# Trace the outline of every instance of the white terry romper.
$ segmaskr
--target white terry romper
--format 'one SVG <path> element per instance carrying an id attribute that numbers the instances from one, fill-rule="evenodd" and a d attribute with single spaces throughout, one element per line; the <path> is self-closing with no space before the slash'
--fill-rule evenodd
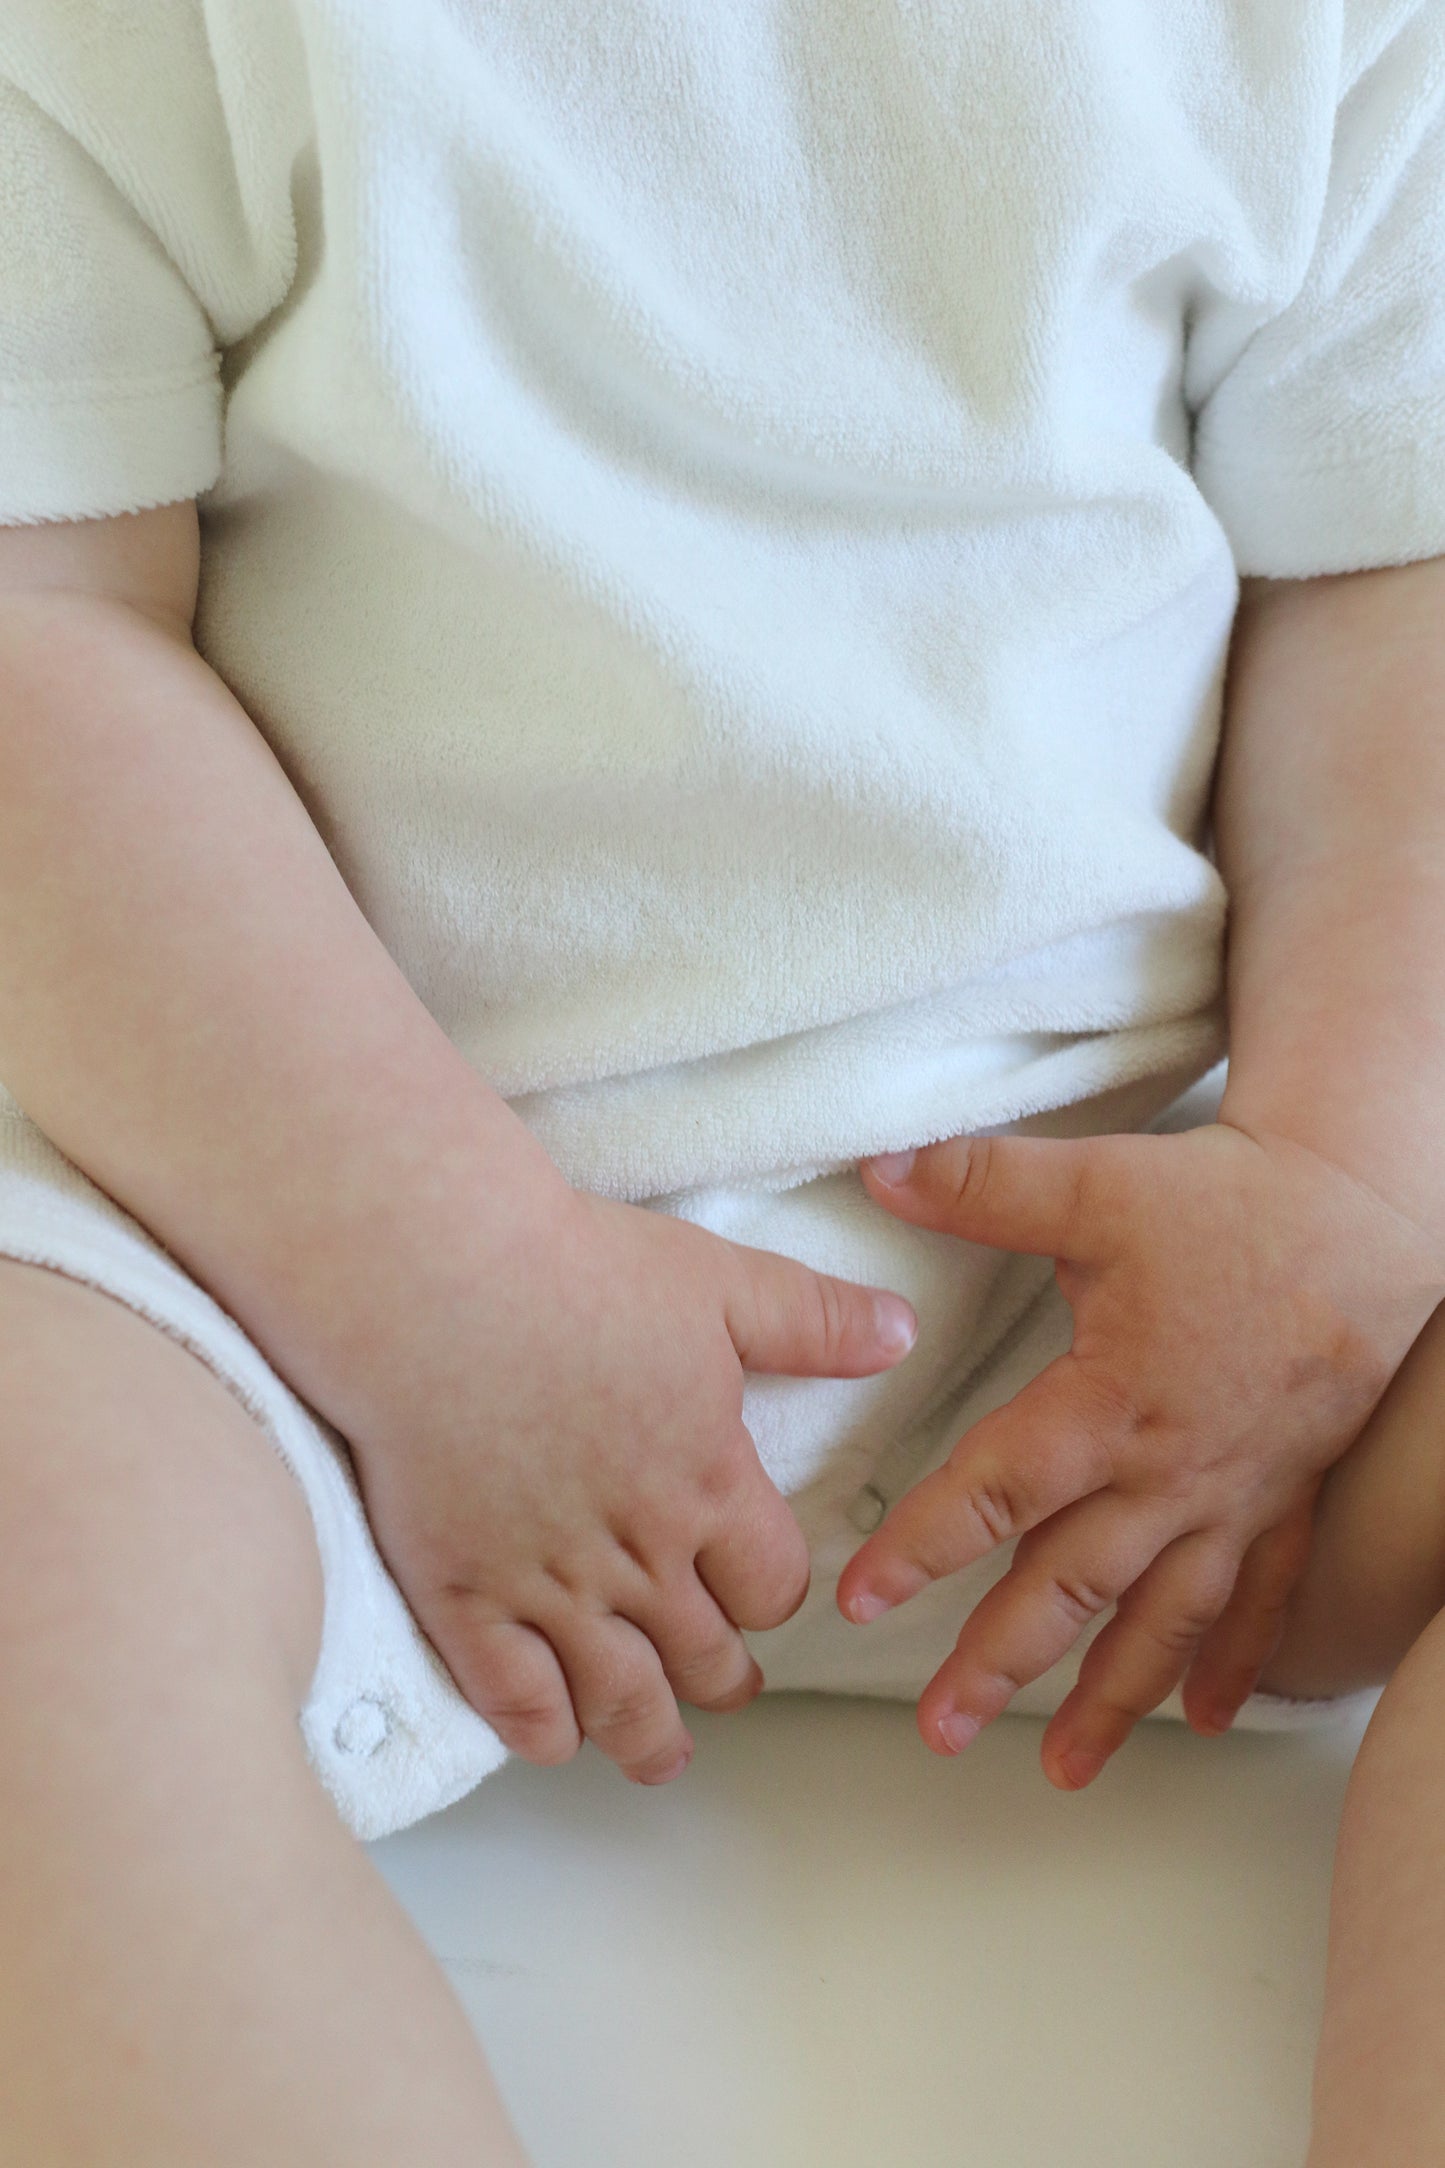
<path id="1" fill-rule="evenodd" d="M 1043 1266 L 909 1230 L 867 1202 L 852 1170 L 864 1155 L 1016 1123 L 1142 1125 L 1219 1061 L 1223 888 L 1208 849 L 1207 806 L 1238 576 L 1306 577 L 1445 554 L 1445 10 L 1437 0 L 884 0 L 547 0 L 5 0 L 0 13 L 0 523 L 78 519 L 197 498 L 203 543 L 195 641 L 294 779 L 353 897 L 435 1020 L 581 1188 L 649 1205 L 909 1295 L 924 1322 L 919 1347 L 885 1381 L 749 1380 L 747 1419 L 814 1545 L 816 1593 L 761 1651 L 772 1684 L 916 1692 L 983 1578 L 943 1586 L 866 1630 L 830 1616 L 835 1565 L 903 1484 L 1064 1344 L 1068 1321 Z M 206 1294 L 11 1105 L 0 1116 L 0 1248 L 99 1284 L 193 1346 L 251 1407 L 308 1491 L 328 1577 L 326 1643 L 304 1723 L 309 1751 L 354 1829 L 377 1835 L 455 1798 L 501 1757 L 418 1637 L 361 1518 L 343 1450 Z"/>

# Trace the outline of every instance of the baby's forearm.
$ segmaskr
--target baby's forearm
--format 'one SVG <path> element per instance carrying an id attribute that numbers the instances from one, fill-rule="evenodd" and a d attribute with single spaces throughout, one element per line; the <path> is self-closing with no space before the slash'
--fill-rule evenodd
<path id="1" fill-rule="evenodd" d="M 1222 1117 L 1279 1131 L 1338 1162 L 1445 1241 L 1445 559 L 1328 580 L 1247 583 L 1232 649 L 1223 744 L 1214 808 L 1217 855 L 1230 895 L 1228 970 L 1231 1064 Z"/>
<path id="2" fill-rule="evenodd" d="M 571 1192 L 534 1137 L 450 1044 L 367 924 L 285 774 L 243 709 L 177 627 L 107 596 L 48 591 L 0 596 L 0 1076 L 60 1148 L 143 1222 L 249 1331 L 291 1383 L 343 1429 L 367 1425 L 387 1394 L 400 1299 L 410 1320 L 457 1316 L 459 1287 L 484 1295 Z"/>

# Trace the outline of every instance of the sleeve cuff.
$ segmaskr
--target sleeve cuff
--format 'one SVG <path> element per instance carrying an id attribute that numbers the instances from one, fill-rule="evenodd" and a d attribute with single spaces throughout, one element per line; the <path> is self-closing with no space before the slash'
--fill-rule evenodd
<path id="1" fill-rule="evenodd" d="M 1372 569 L 1445 555 L 1445 437 L 1391 450 L 1323 464 L 1299 465 L 1267 456 L 1250 460 L 1213 454 L 1205 441 L 1195 448 L 1195 480 L 1226 531 L 1241 576 L 1304 578 Z"/>
<path id="2" fill-rule="evenodd" d="M 11 391 L 0 385 L 0 524 L 23 524 L 108 516 L 196 497 L 216 483 L 222 468 L 222 393 L 214 358 L 209 365 L 188 368 L 182 376 L 47 395 L 28 386 Z"/>

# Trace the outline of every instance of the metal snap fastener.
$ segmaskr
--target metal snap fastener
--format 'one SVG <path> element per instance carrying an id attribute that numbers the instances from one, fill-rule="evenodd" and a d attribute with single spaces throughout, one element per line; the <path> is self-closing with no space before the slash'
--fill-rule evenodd
<path id="1" fill-rule="evenodd" d="M 333 1740 L 338 1751 L 349 1756 L 366 1758 L 375 1754 L 389 1739 L 393 1720 L 384 1705 L 372 1697 L 364 1696 L 358 1698 L 344 1710 L 334 1729 Z"/>
<path id="2" fill-rule="evenodd" d="M 852 1525 L 861 1533 L 868 1534 L 876 1530 L 884 1518 L 887 1510 L 887 1502 L 877 1488 L 870 1484 L 864 1486 L 856 1496 L 849 1507 L 847 1517 Z"/>

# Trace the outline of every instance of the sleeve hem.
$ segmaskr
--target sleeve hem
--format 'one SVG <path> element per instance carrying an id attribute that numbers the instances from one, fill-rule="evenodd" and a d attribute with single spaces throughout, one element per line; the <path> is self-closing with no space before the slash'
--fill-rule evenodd
<path id="1" fill-rule="evenodd" d="M 198 496 L 216 482 L 222 469 L 222 390 L 213 364 L 187 381 L 165 383 L 153 377 L 86 392 L 75 386 L 22 400 L 0 397 L 0 524 L 29 524 L 110 516 Z"/>
<path id="2" fill-rule="evenodd" d="M 106 377 L 47 378 L 41 386 L 25 381 L 16 382 L 0 379 L 0 408 L 12 406 L 43 411 L 62 404 L 85 403 L 100 407 L 185 392 L 212 382 L 217 372 L 214 356 L 202 362 L 193 361 L 119 381 Z"/>
<path id="3" fill-rule="evenodd" d="M 1195 481 L 1223 526 L 1241 576 L 1307 578 L 1413 562 L 1445 554 L 1445 436 L 1359 457 L 1297 463 L 1268 453 L 1253 458 L 1212 452 L 1207 445 L 1196 446 Z"/>

